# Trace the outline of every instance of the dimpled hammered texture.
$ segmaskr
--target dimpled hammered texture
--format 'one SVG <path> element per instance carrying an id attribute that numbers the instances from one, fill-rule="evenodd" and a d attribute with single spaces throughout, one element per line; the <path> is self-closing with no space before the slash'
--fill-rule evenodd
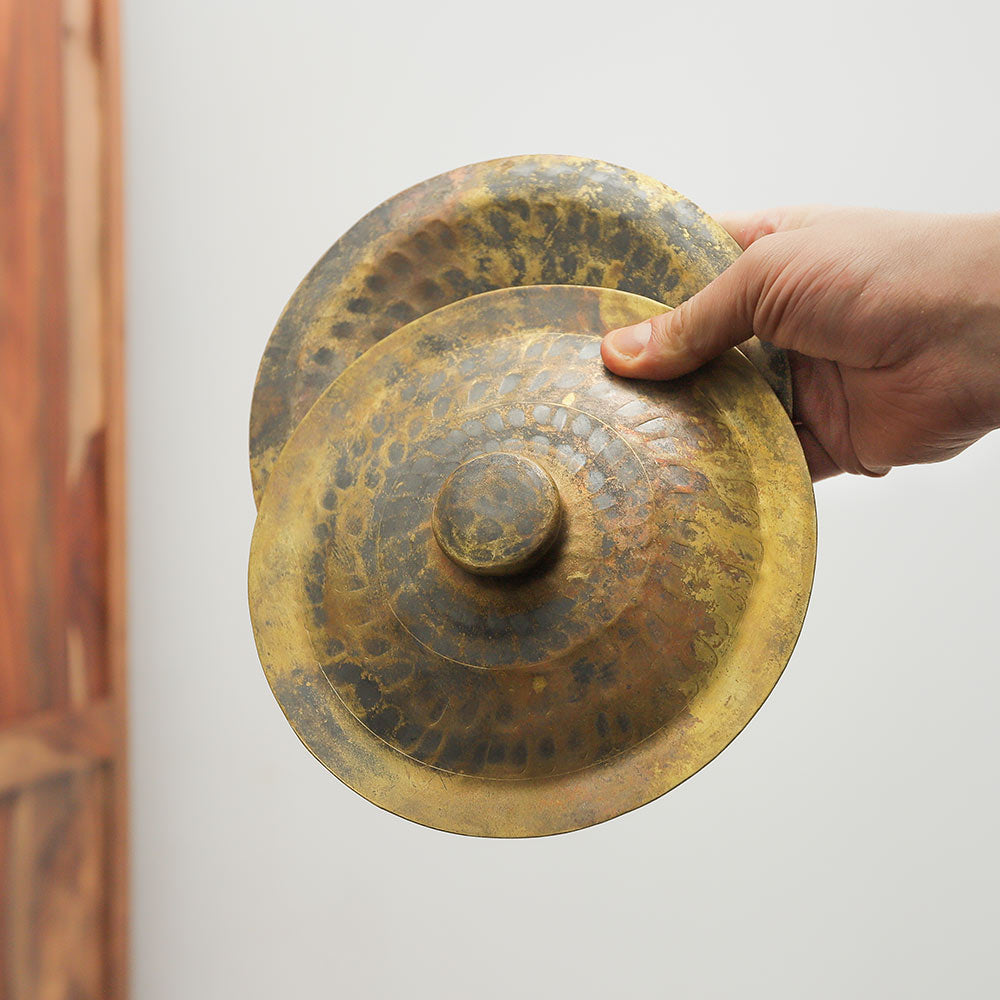
<path id="1" fill-rule="evenodd" d="M 647 176 L 602 161 L 568 156 L 532 155 L 478 163 L 432 178 L 388 200 L 358 222 L 316 264 L 293 295 L 270 338 L 260 366 L 251 410 L 250 443 L 252 484 L 258 506 L 271 469 L 286 440 L 321 392 L 357 357 L 399 327 L 446 304 L 492 289 L 548 283 L 599 286 L 627 290 L 674 307 L 705 286 L 741 254 L 738 246 L 723 228 L 678 192 Z M 791 412 L 790 382 L 785 354 L 753 339 L 742 347 Z"/>
<path id="2" fill-rule="evenodd" d="M 435 502 L 432 523 L 435 539 L 448 557 L 457 565 L 477 575 L 507 576 L 522 572 L 537 564 L 557 540 L 562 527 L 562 506 L 558 490 L 551 476 L 540 466 L 525 455 L 506 452 L 491 452 L 474 456 L 459 466 L 443 484 Z M 479 421 L 469 421 L 468 430 L 481 433 Z M 500 418 L 490 416 L 489 429 L 496 429 Z"/>
<path id="3" fill-rule="evenodd" d="M 811 485 L 793 427 L 763 377 L 735 350 L 693 375 L 667 384 L 619 380 L 599 364 L 600 335 L 609 327 L 646 319 L 664 305 L 626 292 L 572 285 L 502 289 L 463 299 L 416 320 L 383 339 L 328 387 L 291 436 L 263 494 L 251 552 L 250 599 L 258 650 L 274 694 L 302 740 L 327 767 L 371 801 L 417 822 L 461 833 L 495 836 L 541 835 L 583 827 L 636 807 L 670 789 L 715 756 L 746 724 L 780 676 L 801 627 L 812 577 L 816 537 Z M 434 517 L 473 533 L 477 552 L 493 538 L 501 562 L 519 531 L 528 541 L 558 508 L 557 532 L 530 570 L 501 577 L 466 571 L 462 554 L 442 547 Z M 498 469 L 509 479 L 499 497 L 527 497 L 525 504 L 477 501 L 477 488 Z"/>

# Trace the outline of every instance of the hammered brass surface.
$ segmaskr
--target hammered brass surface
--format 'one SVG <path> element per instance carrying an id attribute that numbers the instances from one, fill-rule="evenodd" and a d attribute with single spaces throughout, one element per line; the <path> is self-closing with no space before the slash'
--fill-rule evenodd
<path id="1" fill-rule="evenodd" d="M 455 832 L 487 836 L 536 836 L 585 827 L 636 807 L 672 788 L 714 757 L 740 731 L 769 693 L 790 655 L 804 618 L 815 558 L 815 517 L 809 477 L 794 428 L 765 380 L 736 350 L 688 377 L 665 383 L 626 381 L 611 375 L 599 362 L 600 335 L 610 327 L 642 321 L 664 306 L 626 292 L 574 286 L 535 286 L 501 290 L 463 299 L 416 320 L 371 348 L 332 383 L 297 427 L 274 467 L 260 507 L 251 551 L 250 604 L 259 654 L 275 697 L 303 742 L 335 775 L 376 804 L 420 823 Z M 432 525 L 435 506 L 447 479 L 472 460 L 498 454 L 525 457 L 551 477 L 560 497 L 563 524 L 555 545 L 532 570 L 504 578 L 472 575 L 441 550 Z"/>
<path id="2" fill-rule="evenodd" d="M 478 163 L 430 179 L 388 200 L 362 219 L 330 249 L 305 278 L 282 313 L 261 361 L 252 405 L 250 439 L 252 483 L 258 506 L 271 468 L 292 431 L 324 389 L 357 357 L 400 326 L 444 305 L 490 289 L 550 283 L 621 288 L 675 307 L 710 282 L 737 258 L 741 250 L 724 229 L 682 195 L 652 178 L 602 161 L 568 156 L 530 155 Z M 790 376 L 784 353 L 753 339 L 742 347 L 791 412 Z"/>
<path id="3" fill-rule="evenodd" d="M 498 451 L 477 456 L 462 464 L 448 477 L 435 500 L 432 516 L 432 528 L 438 544 L 455 564 L 476 575 L 505 576 L 520 573 L 536 565 L 557 540 L 562 524 L 562 506 L 558 490 L 551 476 L 535 462 L 523 455 Z"/>

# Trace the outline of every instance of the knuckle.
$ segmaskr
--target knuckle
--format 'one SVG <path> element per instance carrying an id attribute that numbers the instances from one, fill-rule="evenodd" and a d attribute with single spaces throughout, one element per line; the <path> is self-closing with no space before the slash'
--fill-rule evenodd
<path id="1" fill-rule="evenodd" d="M 662 316 L 657 344 L 659 354 L 680 358 L 685 358 L 699 365 L 711 359 L 711 353 L 704 346 L 697 326 L 698 320 L 698 307 L 694 297 Z M 654 337 L 658 327 L 654 323 Z"/>
<path id="2" fill-rule="evenodd" d="M 754 246 L 763 239 L 775 234 L 784 227 L 787 210 L 782 208 L 765 210 L 755 219 L 749 228 L 750 246 Z"/>
<path id="3" fill-rule="evenodd" d="M 672 345 L 675 335 L 675 330 L 678 319 L 678 315 L 684 307 L 679 307 L 671 311 L 655 316 L 650 321 L 651 328 L 650 345 L 659 352 Z"/>
<path id="4" fill-rule="evenodd" d="M 746 278 L 743 283 L 744 307 L 752 322 L 754 333 L 763 339 L 776 341 L 795 301 L 799 281 L 795 274 L 797 268 L 796 260 L 801 250 L 801 240 L 796 232 L 781 232 L 765 237 L 751 246 L 745 255 Z"/>
<path id="5" fill-rule="evenodd" d="M 794 251 L 798 240 L 796 231 L 789 232 L 771 232 L 762 236 L 748 247 L 740 259 L 744 266 L 767 272 L 784 263 Z"/>

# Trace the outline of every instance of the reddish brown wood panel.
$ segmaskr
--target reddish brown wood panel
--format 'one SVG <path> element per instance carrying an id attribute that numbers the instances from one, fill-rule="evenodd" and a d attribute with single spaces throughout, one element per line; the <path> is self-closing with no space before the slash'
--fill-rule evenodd
<path id="1" fill-rule="evenodd" d="M 67 773 L 92 769 L 97 762 L 111 759 L 116 753 L 120 727 L 117 709 L 110 700 L 94 701 L 82 710 L 44 712 L 20 723 L 0 728 L 0 797 L 28 788 Z"/>
<path id="2" fill-rule="evenodd" d="M 3 292 L 0 304 L 0 491 L 0 685 L 0 722 L 66 703 L 65 648 L 66 598 L 66 483 L 64 478 L 66 427 L 66 377 L 68 346 L 61 57 L 61 11 L 55 3 L 0 0 L 0 112 L 5 140 L 0 146 L 0 237 L 3 241 Z"/>
<path id="3" fill-rule="evenodd" d="M 121 219 L 117 8 L 113 0 L 0 0 L 0 1000 L 125 997 L 127 980 L 127 823 L 125 730 Z"/>
<path id="4" fill-rule="evenodd" d="M 7 997 L 99 998 L 110 995 L 107 938 L 109 897 L 104 887 L 108 862 L 109 779 L 106 770 L 100 768 L 56 778 L 23 793 L 0 800 L 0 828 L 5 829 L 7 854 L 18 862 L 6 872 L 3 925 L 5 930 L 4 983 Z"/>

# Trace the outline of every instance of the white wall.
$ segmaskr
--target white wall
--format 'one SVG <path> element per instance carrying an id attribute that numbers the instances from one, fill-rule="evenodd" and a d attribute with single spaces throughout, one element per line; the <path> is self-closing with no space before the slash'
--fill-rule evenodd
<path id="1" fill-rule="evenodd" d="M 998 16 L 987 2 L 835 3 L 342 3 L 301 0 L 124 0 L 129 302 L 131 633 L 134 837 L 134 972 L 136 1000 L 318 996 L 350 997 L 926 997 L 998 995 L 997 759 L 1000 434 L 945 466 L 896 471 L 885 481 L 843 479 L 818 486 L 820 549 L 812 606 L 796 654 L 774 694 L 735 745 L 695 778 L 656 803 L 598 828 L 537 842 L 480 842 L 422 829 L 374 808 L 340 784 L 304 751 L 273 701 L 255 655 L 245 598 L 246 559 L 254 515 L 247 465 L 247 419 L 257 363 L 275 318 L 305 270 L 361 214 L 404 186 L 463 163 L 525 151 L 575 152 L 625 164 L 663 179 L 710 210 L 812 200 L 948 211 L 998 209 Z"/>

